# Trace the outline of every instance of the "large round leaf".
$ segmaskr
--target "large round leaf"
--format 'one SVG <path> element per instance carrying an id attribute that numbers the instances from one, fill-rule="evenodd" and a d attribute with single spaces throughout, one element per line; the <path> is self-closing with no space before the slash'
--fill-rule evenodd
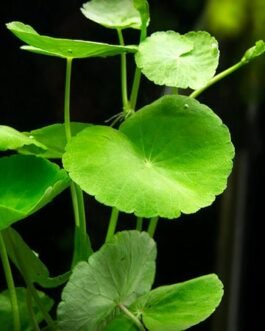
<path id="1" fill-rule="evenodd" d="M 101 330 L 108 320 L 115 316 L 115 312 L 120 304 L 128 306 L 134 302 L 136 298 L 148 292 L 151 288 L 154 279 L 156 250 L 155 242 L 145 232 L 129 231 L 124 231 L 117 234 L 98 251 L 92 255 L 87 262 L 81 262 L 75 267 L 68 283 L 63 291 L 62 300 L 58 308 L 58 315 L 59 329 L 63 331 L 94 331 Z"/>
<path id="2" fill-rule="evenodd" d="M 24 24 L 20 22 L 12 22 L 7 24 L 7 28 L 13 33 L 20 39 L 30 46 L 22 46 L 23 49 L 36 53 L 51 56 L 66 58 L 84 58 L 102 56 L 110 56 L 127 52 L 135 52 L 137 47 L 129 46 L 119 46 L 103 43 L 79 40 L 75 40 L 56 38 L 51 37 L 38 34 L 31 26 Z"/>
<path id="3" fill-rule="evenodd" d="M 202 87 L 214 76 L 218 63 L 219 55 L 218 44 L 215 38 L 211 36 L 206 32 L 201 31 L 197 32 L 190 32 L 184 35 L 171 31 L 165 32 L 156 32 L 142 42 L 139 46 L 138 51 L 135 56 L 137 66 L 141 69 L 144 75 L 149 79 L 159 85 L 163 85 L 182 88 L 188 88 L 197 89 Z"/>
<path id="4" fill-rule="evenodd" d="M 130 28 L 140 29 L 142 24 L 141 20 L 141 16 L 134 6 L 133 0 L 91 0 L 83 5 L 81 10 L 85 17 L 106 27 L 111 28 L 119 29 Z"/>
<path id="5" fill-rule="evenodd" d="M 69 172 L 71 178 L 75 181 L 88 193 L 95 196 L 97 200 L 107 205 L 113 206 L 125 212 L 134 212 L 137 216 L 148 217 L 160 216 L 168 218 L 178 217 L 182 213 L 192 213 L 203 207 L 210 205 L 217 195 L 225 189 L 228 176 L 231 170 L 234 151 L 228 130 L 217 116 L 206 106 L 191 98 L 182 96 L 166 96 L 147 106 L 125 121 L 119 131 L 109 127 L 96 126 L 85 129 L 70 142 L 63 157 L 64 166 Z"/>
<path id="6" fill-rule="evenodd" d="M 14 156 L 0 158 L 0 230 L 6 228 L 13 223 L 26 217 L 39 209 L 52 200 L 57 195 L 69 185 L 69 179 L 65 171 L 61 169 L 56 165 L 44 159 L 33 156 L 13 155 Z"/>

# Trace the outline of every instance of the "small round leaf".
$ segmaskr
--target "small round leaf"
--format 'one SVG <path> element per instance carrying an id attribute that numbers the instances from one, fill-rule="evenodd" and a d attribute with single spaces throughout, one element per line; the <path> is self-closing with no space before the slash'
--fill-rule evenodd
<path id="1" fill-rule="evenodd" d="M 65 171 L 47 160 L 33 156 L 13 155 L 13 156 L 0 158 L 0 230 L 8 227 L 13 223 L 26 217 L 33 213 L 48 203 L 57 195 L 65 189 L 69 184 L 69 179 Z"/>
<path id="2" fill-rule="evenodd" d="M 182 35 L 173 31 L 156 32 L 142 42 L 139 46 L 138 51 L 135 56 L 136 64 L 147 78 L 159 85 L 164 85 L 173 87 L 197 89 L 203 87 L 214 75 L 218 64 L 219 54 L 217 40 L 204 31 L 192 32 Z"/>
<path id="3" fill-rule="evenodd" d="M 89 127 L 77 135 L 66 147 L 66 152 L 63 157 L 64 166 L 69 172 L 70 177 L 87 193 L 95 196 L 98 201 L 107 205 L 113 206 L 122 211 L 135 214 L 141 217 L 152 217 L 159 216 L 167 218 L 176 218 L 182 213 L 193 213 L 203 207 L 210 205 L 218 194 L 222 193 L 226 186 L 227 178 L 231 171 L 234 152 L 228 129 L 222 123 L 219 117 L 212 112 L 208 107 L 189 97 L 171 95 L 163 97 L 152 104 L 145 107 L 126 120 L 119 131 L 109 127 L 99 126 Z"/>

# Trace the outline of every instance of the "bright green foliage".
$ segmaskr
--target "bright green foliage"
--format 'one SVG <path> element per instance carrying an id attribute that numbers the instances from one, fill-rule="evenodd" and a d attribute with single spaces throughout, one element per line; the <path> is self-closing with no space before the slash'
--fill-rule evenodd
<path id="1" fill-rule="evenodd" d="M 142 25 L 141 16 L 138 10 L 134 6 L 134 0 L 91 0 L 83 5 L 81 10 L 85 17 L 104 26 L 108 28 L 122 29 L 129 28 L 140 29 Z"/>
<path id="2" fill-rule="evenodd" d="M 103 331 L 139 331 L 138 327 L 126 316 L 121 314 L 122 315 L 120 315 L 111 321 Z"/>
<path id="3" fill-rule="evenodd" d="M 39 35 L 33 28 L 20 22 L 12 22 L 7 24 L 7 28 L 12 32 L 20 39 L 29 45 L 22 47 L 23 49 L 41 54 L 65 58 L 84 58 L 100 56 L 110 56 L 120 54 L 126 52 L 134 52 L 138 49 L 133 46 L 119 46 L 96 42 L 78 40 L 62 39 Z"/>
<path id="4" fill-rule="evenodd" d="M 48 203 L 57 195 L 63 191 L 69 184 L 69 180 L 65 171 L 61 169 L 56 165 L 44 159 L 33 156 L 12 155 L 14 156 L 0 158 L 0 230 L 8 227 L 13 223 L 26 217 L 33 213 Z"/>
<path id="5" fill-rule="evenodd" d="M 157 32 L 148 37 L 139 45 L 139 49 L 135 56 L 136 64 L 147 78 L 159 85 L 164 85 L 173 87 L 198 89 L 202 87 L 214 76 L 218 63 L 219 57 L 218 44 L 216 40 L 206 32 L 201 31 L 197 32 L 190 32 L 184 35 L 171 31 L 165 32 Z"/>
<path id="6" fill-rule="evenodd" d="M 216 275 L 212 274 L 197 278 L 178 284 L 160 287 L 153 290 L 147 295 L 145 300 L 140 299 L 141 303 L 144 301 L 144 306 L 141 307 L 139 313 L 142 313 L 143 323 L 149 331 L 180 331 L 185 330 L 199 323 L 209 317 L 214 311 L 219 304 L 223 295 L 223 285 Z"/>
<path id="7" fill-rule="evenodd" d="M 265 42 L 262 40 L 260 40 L 256 42 L 255 46 L 252 47 L 246 51 L 241 61 L 244 63 L 247 63 L 253 60 L 257 57 L 265 53 Z"/>
<path id="8" fill-rule="evenodd" d="M 25 134 L 18 131 L 13 128 L 8 126 L 0 125 L 0 151 L 12 150 L 16 150 L 26 145 L 34 146 L 40 153 L 40 151 L 44 152 L 46 150 L 46 146 L 36 140 L 35 140 L 33 136 L 28 136 Z"/>
<path id="9" fill-rule="evenodd" d="M 107 320 L 112 318 L 119 304 L 128 305 L 132 304 L 140 295 L 147 293 L 150 289 L 154 279 L 156 250 L 154 241 L 145 232 L 129 231 L 124 231 L 117 234 L 98 251 L 91 256 L 88 262 L 81 262 L 75 267 L 68 283 L 63 291 L 62 298 L 63 301 L 59 304 L 58 313 L 59 329 L 63 331 L 95 331 L 99 330 L 103 327 Z"/>
<path id="10" fill-rule="evenodd" d="M 42 157 L 49 158 L 61 158 L 64 152 L 66 143 L 65 128 L 64 124 L 53 124 L 45 127 L 34 130 L 26 134 L 45 146 L 47 150 L 40 151 L 42 150 L 37 150 L 31 147 L 25 147 L 19 150 L 20 153 L 25 154 L 33 154 L 38 155 Z M 71 122 L 71 132 L 73 137 L 79 132 L 85 128 L 89 127 L 90 124 L 85 123 Z"/>
<path id="11" fill-rule="evenodd" d="M 11 228 L 2 231 L 6 247 L 9 257 L 19 270 L 23 273 L 23 269 L 27 269 L 27 277 L 32 283 L 35 282 L 39 284 L 43 287 L 49 288 L 56 287 L 64 283 L 69 277 L 69 273 L 68 273 L 52 278 L 49 276 L 49 272 L 47 268 L 44 264 L 39 258 L 37 254 L 31 250 L 31 249 L 25 242 L 18 232 Z"/>
<path id="12" fill-rule="evenodd" d="M 148 24 L 150 19 L 149 10 L 149 5 L 147 0 L 133 0 L 134 7 L 138 10 L 141 17 L 142 24 L 145 28 Z"/>
<path id="13" fill-rule="evenodd" d="M 6 290 L 0 293 L 0 311 L 1 331 L 9 331 L 14 330 L 13 325 L 13 321 L 12 310 L 8 290 Z M 32 322 L 29 316 L 27 304 L 27 290 L 24 288 L 16 288 L 16 290 L 18 301 L 20 314 L 21 324 L 21 331 L 31 331 L 33 330 L 32 326 Z M 43 293 L 43 292 L 37 291 L 43 306 L 48 312 L 52 308 L 53 300 Z M 32 302 L 33 306 L 34 315 L 38 323 L 43 320 L 43 316 L 41 312 L 34 302 Z"/>
<path id="14" fill-rule="evenodd" d="M 173 96 L 165 96 L 137 112 L 123 123 L 119 130 L 102 126 L 95 126 L 85 129 L 68 144 L 63 159 L 64 166 L 69 172 L 70 177 L 76 182 L 88 193 L 95 196 L 97 200 L 107 205 L 113 206 L 125 212 L 134 212 L 137 216 L 148 217 L 160 216 L 168 218 L 178 217 L 182 213 L 192 213 L 203 207 L 211 204 L 217 194 L 221 193 L 226 187 L 227 178 L 231 170 L 234 151 L 228 130 L 221 121 L 208 107 L 189 97 Z"/>

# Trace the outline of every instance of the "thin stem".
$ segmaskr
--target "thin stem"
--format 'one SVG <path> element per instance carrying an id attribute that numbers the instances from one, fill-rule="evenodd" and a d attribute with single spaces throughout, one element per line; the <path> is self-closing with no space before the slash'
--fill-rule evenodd
<path id="1" fill-rule="evenodd" d="M 131 319 L 138 328 L 141 331 L 145 331 L 145 329 L 140 320 L 132 313 L 122 304 L 118 304 L 118 307 Z"/>
<path id="2" fill-rule="evenodd" d="M 76 228 L 75 241 L 75 249 L 73 261 L 74 266 L 78 261 L 83 260 L 87 260 L 90 255 L 92 254 L 92 250 L 90 240 L 87 234 L 86 226 L 86 222 L 84 202 L 83 193 L 79 186 L 71 181 L 70 187 L 74 213 L 75 223 Z M 72 136 L 71 131 L 70 108 L 71 79 L 72 65 L 72 58 L 67 58 L 66 63 L 65 89 L 64 102 L 64 121 L 65 127 L 66 141 L 69 142 Z"/>
<path id="3" fill-rule="evenodd" d="M 37 321 L 35 316 L 32 304 L 32 298 L 31 294 L 29 290 L 27 290 L 27 304 L 30 320 L 31 318 L 32 327 L 34 330 L 35 331 L 40 331 L 40 329 Z"/>
<path id="4" fill-rule="evenodd" d="M 143 225 L 143 217 L 137 217 L 136 230 L 141 231 L 142 231 Z"/>
<path id="5" fill-rule="evenodd" d="M 105 242 L 109 241 L 111 239 L 115 232 L 118 220 L 119 214 L 119 210 L 117 208 L 113 207 L 112 210 L 110 219 L 108 228 L 106 237 Z"/>
<path id="6" fill-rule="evenodd" d="M 136 68 L 133 83 L 133 84 L 130 97 L 130 105 L 133 111 L 134 110 L 135 110 L 137 102 L 139 90 L 141 79 L 141 71 L 137 66 Z M 141 42 L 146 38 L 147 32 L 146 26 L 143 26 L 141 30 L 140 41 Z"/>
<path id="7" fill-rule="evenodd" d="M 130 113 L 130 107 L 128 99 L 127 79 L 127 66 L 126 53 L 122 53 L 121 56 L 121 83 L 122 95 L 123 111 L 127 114 L 129 111 Z M 120 45 L 124 46 L 125 45 L 123 35 L 121 30 L 119 29 L 117 29 L 118 36 Z"/>
<path id="8" fill-rule="evenodd" d="M 241 61 L 239 62 L 225 70 L 215 76 L 203 87 L 197 90 L 196 90 L 192 93 L 191 93 L 190 97 L 195 98 L 196 98 L 203 92 L 211 86 L 232 73 L 240 68 L 246 64 L 242 61 Z"/>
<path id="9" fill-rule="evenodd" d="M 151 238 L 152 237 L 153 237 L 155 233 L 158 223 L 159 217 L 154 217 L 152 218 L 151 218 L 147 231 Z"/>
<path id="10" fill-rule="evenodd" d="M 20 331 L 21 329 L 20 317 L 19 308 L 17 297 L 16 290 L 9 261 L 5 244 L 1 231 L 0 234 L 0 254 L 2 262 L 6 280 L 9 292 L 11 306 L 12 308 L 13 317 L 14 331 Z"/>

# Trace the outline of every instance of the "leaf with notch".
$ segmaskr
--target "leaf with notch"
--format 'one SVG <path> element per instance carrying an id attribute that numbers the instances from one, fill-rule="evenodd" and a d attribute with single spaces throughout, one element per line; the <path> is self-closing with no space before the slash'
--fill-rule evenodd
<path id="1" fill-rule="evenodd" d="M 205 31 L 192 32 L 182 35 L 173 31 L 166 32 L 156 32 L 142 42 L 139 46 L 138 51 L 135 56 L 136 63 L 146 77 L 158 85 L 164 85 L 173 87 L 197 89 L 204 86 L 214 75 L 218 64 L 219 54 L 217 40 Z"/>
<path id="2" fill-rule="evenodd" d="M 218 194 L 222 193 L 226 186 L 227 179 L 231 171 L 234 150 L 228 129 L 224 126 L 219 117 L 206 106 L 189 97 L 171 95 L 163 97 L 138 111 L 124 122 L 118 130 L 109 127 L 99 126 L 90 127 L 82 131 L 66 146 L 66 152 L 63 156 L 63 163 L 71 178 L 87 193 L 94 196 L 100 202 L 128 213 L 134 213 L 138 216 L 148 218 L 158 216 L 169 218 L 177 218 L 182 213 L 193 213 L 203 207 L 210 205 Z"/>
<path id="3" fill-rule="evenodd" d="M 155 273 L 155 265 L 156 249 L 155 242 L 151 239 L 147 233 L 135 231 L 124 231 L 117 234 L 97 252 L 90 256 L 88 262 L 81 262 L 75 267 L 68 283 L 63 291 L 62 300 L 58 308 L 58 319 L 59 329 L 63 331 L 94 331 L 101 330 L 109 320 L 114 317 L 119 304 L 128 305 L 132 304 L 136 298 L 148 292 L 152 285 Z"/>
<path id="4" fill-rule="evenodd" d="M 30 46 L 22 46 L 22 49 L 41 54 L 46 55 L 59 57 L 64 58 L 77 58 L 100 57 L 111 56 L 127 52 L 136 52 L 137 48 L 136 46 L 121 46 L 89 41 L 55 38 L 38 34 L 32 27 L 21 22 L 12 22 L 7 24 L 7 28 L 17 37 L 21 40 L 28 44 Z"/>

